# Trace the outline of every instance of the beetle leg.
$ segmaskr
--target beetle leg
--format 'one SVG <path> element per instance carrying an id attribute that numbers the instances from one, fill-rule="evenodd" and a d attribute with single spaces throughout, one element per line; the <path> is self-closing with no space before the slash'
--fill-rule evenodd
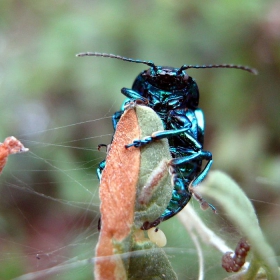
<path id="1" fill-rule="evenodd" d="M 139 93 L 131 89 L 126 88 L 122 88 L 121 90 L 122 94 L 123 94 L 127 97 L 131 99 L 137 100 L 141 100 L 142 102 L 146 103 L 149 101 Z"/>
<path id="2" fill-rule="evenodd" d="M 107 152 L 107 146 L 109 145 L 105 144 L 98 144 L 98 151 L 102 150 L 101 149 L 101 147 L 105 147 Z"/>
<path id="3" fill-rule="evenodd" d="M 202 146 L 193 136 L 188 133 L 189 128 L 187 127 L 184 128 L 175 130 L 171 130 L 159 131 L 154 133 L 150 136 L 144 138 L 140 140 L 134 140 L 133 143 L 129 144 L 124 147 L 128 148 L 134 146 L 134 147 L 138 147 L 146 145 L 152 142 L 153 141 L 160 140 L 160 139 L 173 137 L 181 134 L 184 133 L 184 136 L 189 140 L 190 144 L 190 148 L 196 151 L 197 151 L 201 150 Z"/>
<path id="4" fill-rule="evenodd" d="M 204 180 L 204 179 L 210 170 L 211 166 L 213 162 L 213 161 L 214 160 L 210 159 L 203 170 L 200 172 L 199 177 L 198 175 L 194 181 L 193 180 L 192 186 L 195 187 Z M 212 159 L 212 154 L 211 157 Z"/>
<path id="5" fill-rule="evenodd" d="M 106 165 L 106 160 L 104 160 L 100 162 L 96 171 L 97 172 L 97 176 L 100 181 L 102 176 L 102 171 L 103 171 Z"/>
<path id="6" fill-rule="evenodd" d="M 125 111 L 119 111 L 115 112 L 112 118 L 112 121 L 114 130 L 116 130 L 117 124 L 121 117 L 124 112 Z"/>
<path id="7" fill-rule="evenodd" d="M 193 188 L 194 187 L 198 185 L 198 184 L 202 182 L 208 173 L 210 169 L 213 162 L 211 152 L 203 150 L 200 150 L 200 151 L 192 153 L 192 154 L 187 156 L 178 158 L 172 159 L 172 162 L 173 166 L 181 165 L 185 164 L 194 160 L 208 160 L 208 162 L 205 167 L 199 174 L 192 183 Z"/>
<path id="8" fill-rule="evenodd" d="M 189 190 L 192 194 L 193 197 L 200 203 L 201 207 L 201 209 L 205 210 L 209 208 L 209 207 L 215 212 L 213 213 L 217 213 L 216 208 L 211 204 L 204 200 L 200 194 L 196 191 L 195 186 L 194 188 L 191 184 L 188 189 L 189 189 Z"/>

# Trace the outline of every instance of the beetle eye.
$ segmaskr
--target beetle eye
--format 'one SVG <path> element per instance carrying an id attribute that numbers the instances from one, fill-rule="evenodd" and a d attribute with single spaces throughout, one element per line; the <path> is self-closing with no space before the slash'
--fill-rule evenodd
<path id="1" fill-rule="evenodd" d="M 143 71 L 143 73 L 141 74 L 143 78 L 147 79 L 151 74 L 150 71 L 150 69 Z"/>
<path id="2" fill-rule="evenodd" d="M 189 78 L 188 74 L 185 73 L 183 77 L 183 79 L 186 83 L 187 82 Z"/>

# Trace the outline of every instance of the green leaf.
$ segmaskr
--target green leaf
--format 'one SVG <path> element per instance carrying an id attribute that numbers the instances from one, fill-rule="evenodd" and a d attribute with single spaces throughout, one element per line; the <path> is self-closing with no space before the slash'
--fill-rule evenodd
<path id="1" fill-rule="evenodd" d="M 171 183 L 171 177 L 167 169 L 168 165 L 164 165 L 171 159 L 167 138 L 152 142 L 141 148 L 141 157 L 140 170 L 137 189 L 134 226 L 134 237 L 138 234 L 135 234 L 145 221 L 153 221 L 159 217 L 165 210 L 171 198 L 173 187 Z M 148 239 L 133 238 L 132 247 L 132 252 L 141 251 L 140 254 L 131 255 L 129 267 L 129 279 L 168 279 L 172 280 L 177 278 L 164 251 Z M 150 108 L 145 106 L 136 106 L 136 111 L 140 132 L 141 139 L 147 136 L 151 136 L 155 132 L 164 130 L 162 122 L 158 115 Z M 161 178 L 158 180 L 153 180 L 154 184 L 149 185 L 151 189 L 146 194 L 143 190 L 153 178 Z M 139 203 L 142 199 L 143 193 L 149 196 L 146 203 Z"/>
<path id="2" fill-rule="evenodd" d="M 171 266 L 171 265 L 163 249 L 159 248 L 152 242 L 148 240 L 145 240 L 134 243 L 132 249 L 134 252 L 142 250 L 141 254 L 136 254 L 131 256 L 130 260 L 129 275 L 128 279 L 132 280 L 141 279 L 153 280 L 158 279 L 164 279 L 173 280 L 177 279 L 177 277 Z"/>
<path id="3" fill-rule="evenodd" d="M 141 148 L 141 157 L 140 170 L 137 189 L 137 196 L 135 208 L 135 223 L 136 227 L 141 227 L 145 221 L 152 222 L 162 214 L 166 208 L 171 198 L 173 187 L 171 183 L 171 177 L 168 171 L 168 162 L 171 158 L 168 141 L 167 139 L 162 139 L 160 140 L 154 141 L 142 147 Z M 162 122 L 158 115 L 150 108 L 146 106 L 140 106 L 136 106 L 136 111 L 138 122 L 140 129 L 140 140 L 147 136 L 151 136 L 155 132 L 164 130 Z M 149 190 L 145 193 L 144 187 L 148 187 L 148 183 L 159 174 L 161 175 L 158 180 L 154 180 L 149 186 Z M 145 203 L 141 203 L 141 197 L 144 194 Z"/>
<path id="4" fill-rule="evenodd" d="M 125 145 L 130 144 L 138 134 L 141 139 L 155 132 L 164 130 L 161 119 L 153 110 L 146 106 L 132 105 L 124 113 L 118 123 L 112 144 L 106 159 L 106 166 L 102 173 L 100 190 L 101 208 L 101 229 L 96 251 L 97 259 L 95 269 L 95 278 L 100 279 L 178 279 L 164 251 L 148 239 L 140 228 L 147 221 L 152 222 L 158 218 L 166 208 L 171 198 L 173 188 L 168 170 L 171 157 L 169 150 L 168 140 L 164 139 L 151 142 L 140 149 L 135 147 L 125 148 Z"/>

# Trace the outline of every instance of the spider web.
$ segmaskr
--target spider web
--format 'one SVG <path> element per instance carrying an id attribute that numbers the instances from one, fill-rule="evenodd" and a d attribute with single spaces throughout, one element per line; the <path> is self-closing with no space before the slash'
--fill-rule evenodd
<path id="1" fill-rule="evenodd" d="M 106 157 L 105 151 L 97 152 L 97 143 L 110 143 L 112 135 L 110 131 L 101 135 L 96 131 L 86 137 L 74 138 L 69 130 L 88 124 L 102 126 L 104 121 L 110 121 L 108 117 L 88 120 L 22 135 L 20 139 L 31 152 L 10 157 L 1 177 L 1 235 L 0 242 L 1 246 L 0 261 L 6 270 L 0 271 L 4 279 L 92 279 L 95 249 L 98 238 L 99 201 L 98 194 L 99 182 L 95 173 L 98 163 Z M 159 226 L 167 234 L 168 242 L 165 250 L 170 259 L 179 279 L 192 279 L 198 276 L 199 262 L 197 249 L 191 237 L 177 219 L 173 218 Z M 202 217 L 205 223 L 220 236 L 233 245 L 237 243 L 240 236 L 238 232 L 227 220 L 223 213 L 216 215 L 209 211 L 201 211 L 196 201 L 192 199 L 190 203 Z M 219 269 L 221 277 L 228 275 L 220 268 L 221 253 L 200 242 L 201 249 L 203 253 L 204 273 L 209 280 Z M 85 160 L 77 160 L 76 153 L 86 154 Z M 65 139 L 59 139 L 58 134 L 66 135 Z M 258 202 L 267 205 L 265 201 Z"/>

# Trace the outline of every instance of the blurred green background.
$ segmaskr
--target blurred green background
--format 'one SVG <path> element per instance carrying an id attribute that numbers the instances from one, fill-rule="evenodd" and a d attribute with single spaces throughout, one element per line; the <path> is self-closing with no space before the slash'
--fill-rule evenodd
<path id="1" fill-rule="evenodd" d="M 243 71 L 227 69 L 189 70 L 189 75 L 195 78 L 199 86 L 201 96 L 200 107 L 204 110 L 207 124 L 205 148 L 213 153 L 214 163 L 213 168 L 225 171 L 239 183 L 253 202 L 268 240 L 279 256 L 280 249 L 279 235 L 280 221 L 280 132 L 279 128 L 280 86 L 280 4 L 278 0 L 212 1 L 134 1 L 55 1 L 1 0 L 0 8 L 0 141 L 11 135 L 20 139 L 31 152 L 26 154 L 11 156 L 0 178 L 0 279 L 11 279 L 25 273 L 34 272 L 63 264 L 74 263 L 94 256 L 94 248 L 98 235 L 97 229 L 98 211 L 98 182 L 95 172 L 98 162 L 106 156 L 105 151 L 97 152 L 98 143 L 110 143 L 112 134 L 111 116 L 122 104 L 124 97 L 120 92 L 121 87 L 130 87 L 134 79 L 146 66 L 105 58 L 76 58 L 75 53 L 87 51 L 107 52 L 139 59 L 152 60 L 158 65 L 180 66 L 184 64 L 201 64 L 230 63 L 248 65 L 258 69 L 259 75 L 255 76 Z M 161 226 L 166 232 L 168 239 L 169 254 L 180 279 L 197 279 L 197 258 L 194 246 L 175 217 Z M 233 248 L 239 238 L 238 230 L 232 229 L 221 213 L 217 218 L 209 211 L 203 214 L 205 219 L 218 235 L 222 235 Z M 91 279 L 92 267 L 88 264 L 66 269 L 49 277 L 41 273 L 39 279 Z M 220 279 L 227 275 L 222 269 L 220 263 L 221 255 L 213 253 L 212 248 L 205 247 L 206 279 Z"/>

